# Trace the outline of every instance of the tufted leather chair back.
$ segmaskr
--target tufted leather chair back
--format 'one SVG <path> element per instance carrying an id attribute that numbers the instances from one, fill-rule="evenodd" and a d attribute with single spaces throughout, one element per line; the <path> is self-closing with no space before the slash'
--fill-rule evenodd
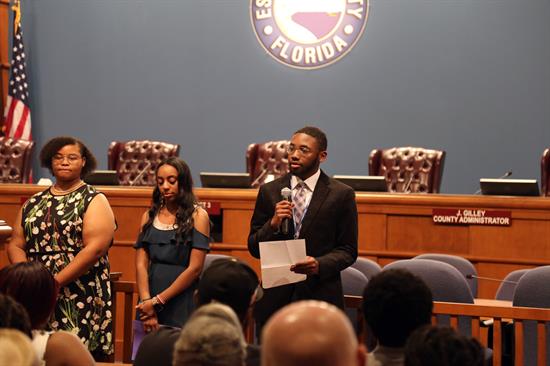
<path id="1" fill-rule="evenodd" d="M 433 150 L 417 147 L 396 147 L 388 149 L 376 149 L 372 151 L 369 157 L 369 175 L 374 175 L 385 176 L 389 192 L 433 193 L 439 193 L 443 171 L 445 155 L 445 151 Z"/>
<path id="2" fill-rule="evenodd" d="M 32 165 L 32 153 L 34 145 L 33 141 L 4 137 L 0 137 L 0 171 L 1 169 L 0 183 L 28 183 Z"/>
<path id="3" fill-rule="evenodd" d="M 252 187 L 257 187 L 265 183 L 269 176 L 272 175 L 276 178 L 283 176 L 289 172 L 287 147 L 290 142 L 286 140 L 282 140 L 278 141 L 270 141 L 263 143 L 254 143 L 249 145 L 246 152 L 246 167 L 247 171 L 250 175 Z"/>
<path id="4" fill-rule="evenodd" d="M 541 195 L 546 196 L 550 196 L 550 148 L 546 148 L 543 153 L 541 160 Z"/>
<path id="5" fill-rule="evenodd" d="M 159 163 L 168 158 L 178 156 L 180 147 L 179 144 L 173 144 L 159 141 L 141 140 L 132 140 L 127 142 L 113 141 L 110 145 L 108 151 L 108 167 L 111 171 L 116 169 L 120 185 L 151 186 L 155 186 L 155 171 Z M 144 173 L 138 178 L 141 172 Z"/>

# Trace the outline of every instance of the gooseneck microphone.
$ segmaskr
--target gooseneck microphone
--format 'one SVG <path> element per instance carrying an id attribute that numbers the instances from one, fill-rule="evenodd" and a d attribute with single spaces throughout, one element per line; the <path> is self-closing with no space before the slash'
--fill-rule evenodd
<path id="1" fill-rule="evenodd" d="M 138 181 L 152 165 L 151 161 L 148 161 L 146 165 L 139 171 L 139 173 L 130 184 L 130 186 L 134 186 Z"/>
<path id="2" fill-rule="evenodd" d="M 259 175 L 257 177 L 251 184 L 251 187 L 257 187 L 255 186 L 259 185 L 261 179 L 263 179 L 266 174 L 267 176 L 268 171 L 267 169 L 263 169 Z"/>
<path id="3" fill-rule="evenodd" d="M 519 282 L 495 278 L 478 276 L 473 274 L 468 274 L 464 277 L 466 277 L 466 279 L 475 279 L 493 281 L 503 283 L 516 284 Z"/>
<path id="4" fill-rule="evenodd" d="M 495 179 L 504 179 L 512 175 L 512 170 L 507 171 L 505 174 L 504 174 L 501 176 Z M 479 195 L 477 194 L 481 193 L 481 188 L 480 188 L 473 194 L 475 195 Z"/>
<path id="5" fill-rule="evenodd" d="M 281 195 L 283 199 L 289 202 L 291 202 L 291 194 L 292 192 L 290 188 L 286 187 L 284 187 L 281 191 Z M 282 222 L 281 229 L 282 233 L 286 236 L 289 232 L 289 225 L 290 219 L 288 218 L 284 218 Z"/>
<path id="6" fill-rule="evenodd" d="M 411 193 L 410 188 L 410 186 L 413 180 L 415 174 L 413 173 L 411 173 L 408 178 L 405 184 L 404 183 L 403 193 Z"/>

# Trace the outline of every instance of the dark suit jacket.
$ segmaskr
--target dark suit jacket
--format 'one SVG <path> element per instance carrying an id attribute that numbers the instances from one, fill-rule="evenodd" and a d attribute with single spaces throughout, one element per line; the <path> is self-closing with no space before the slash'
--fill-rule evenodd
<path id="1" fill-rule="evenodd" d="M 343 308 L 343 296 L 340 272 L 355 262 L 357 255 L 357 210 L 354 192 L 352 188 L 329 177 L 322 170 L 303 221 L 299 237 L 306 240 L 306 253 L 319 261 L 319 275 L 309 276 L 306 281 L 265 290 L 263 297 L 256 306 L 257 319 L 261 324 L 275 311 L 292 301 L 306 299 L 316 299 L 326 301 Z M 254 257 L 259 258 L 259 242 L 268 241 L 293 239 L 294 223 L 290 222 L 289 229 L 290 233 L 286 236 L 273 230 L 270 225 L 270 221 L 273 216 L 276 203 L 281 200 L 281 188 L 290 187 L 291 174 L 287 174 L 279 179 L 261 186 L 259 190 L 251 223 L 251 229 L 248 241 L 248 249 Z"/>

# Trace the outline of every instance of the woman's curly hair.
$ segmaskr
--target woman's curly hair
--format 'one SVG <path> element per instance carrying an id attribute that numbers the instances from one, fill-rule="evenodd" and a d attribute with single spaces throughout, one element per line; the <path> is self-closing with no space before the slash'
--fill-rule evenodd
<path id="1" fill-rule="evenodd" d="M 70 145 L 76 145 L 79 147 L 81 156 L 85 159 L 86 163 L 82 169 L 80 176 L 82 178 L 95 170 L 97 165 L 97 161 L 92 153 L 82 141 L 74 137 L 68 136 L 58 136 L 50 140 L 45 144 L 40 152 L 40 160 L 41 166 L 48 169 L 53 175 L 52 164 L 52 159 L 59 150 L 65 146 Z"/>

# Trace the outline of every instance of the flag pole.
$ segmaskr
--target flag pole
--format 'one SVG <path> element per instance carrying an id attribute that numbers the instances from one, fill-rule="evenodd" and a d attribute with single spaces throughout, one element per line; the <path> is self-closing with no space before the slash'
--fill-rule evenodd
<path id="1" fill-rule="evenodd" d="M 21 20 L 21 15 L 20 0 L 14 0 L 14 5 L 13 3 L 12 9 L 14 12 L 14 33 L 16 33 L 20 24 Z"/>

